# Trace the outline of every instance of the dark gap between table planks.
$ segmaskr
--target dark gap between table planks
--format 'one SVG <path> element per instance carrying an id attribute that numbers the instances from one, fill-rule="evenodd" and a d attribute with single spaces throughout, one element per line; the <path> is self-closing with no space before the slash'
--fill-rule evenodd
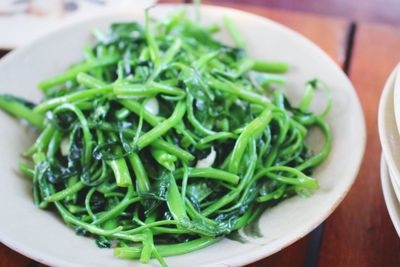
<path id="1" fill-rule="evenodd" d="M 353 21 L 350 26 L 348 32 L 346 46 L 346 50 L 345 57 L 346 59 L 342 67 L 343 70 L 348 76 L 350 67 L 352 60 L 352 56 L 354 44 L 354 40 L 356 35 L 357 26 L 356 22 Z"/>
<path id="2" fill-rule="evenodd" d="M 345 20 L 309 15 L 293 12 L 288 12 L 276 10 L 262 9 L 255 7 L 251 7 L 235 4 L 234 7 L 268 17 L 288 26 L 307 36 L 322 47 L 339 65 L 343 65 L 346 60 L 344 59 L 345 49 L 345 44 L 342 44 L 343 38 L 340 33 L 345 32 L 349 25 Z M 258 262 L 248 265 L 253 267 L 260 266 L 286 266 L 290 263 L 290 266 L 303 266 L 309 244 L 309 237 L 307 236 L 278 253 Z M 320 234 L 312 234 L 311 244 L 319 244 Z M 35 266 L 39 265 L 35 261 L 31 260 L 29 266 Z M 161 1 L 164 2 L 182 2 L 180 1 Z M 20 258 L 25 258 L 22 254 Z M 315 258 L 319 257 L 316 254 Z M 46 266 L 41 264 L 39 266 Z"/>

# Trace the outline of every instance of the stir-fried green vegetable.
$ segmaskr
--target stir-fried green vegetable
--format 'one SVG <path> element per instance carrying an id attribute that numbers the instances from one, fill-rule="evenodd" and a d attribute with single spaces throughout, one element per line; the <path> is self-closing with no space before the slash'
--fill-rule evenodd
<path id="1" fill-rule="evenodd" d="M 225 19 L 226 26 L 237 43 L 237 48 L 228 46 L 213 38 L 216 27 L 203 27 L 187 18 L 183 12 L 154 24 L 150 24 L 148 15 L 144 29 L 139 23 L 114 23 L 107 34 L 97 30 L 93 31 L 97 41 L 94 47 L 84 47 L 85 59 L 62 74 L 40 83 L 39 87 L 45 99 L 37 105 L 9 95 L 0 95 L 0 108 L 38 128 L 40 134 L 32 146 L 24 154 L 26 161 L 20 164 L 21 172 L 32 178 L 34 204 L 42 209 L 54 205 L 67 224 L 74 228 L 78 234 L 95 237 L 99 247 L 115 247 L 115 256 L 122 258 L 139 259 L 145 263 L 155 257 L 162 266 L 166 265 L 162 257 L 186 253 L 203 248 L 256 220 L 263 210 L 295 194 L 306 195 L 318 187 L 318 182 L 308 175 L 327 157 L 331 147 L 331 134 L 324 119 L 331 105 L 320 115 L 310 112 L 309 108 L 315 89 L 328 87 L 318 80 L 309 81 L 299 107 L 293 106 L 278 87 L 285 86 L 285 78 L 279 74 L 287 71 L 288 64 L 251 59 L 245 50 L 245 43 L 230 19 Z M 320 128 L 325 137 L 325 143 L 321 151 L 313 153 L 305 141 L 310 127 Z"/>

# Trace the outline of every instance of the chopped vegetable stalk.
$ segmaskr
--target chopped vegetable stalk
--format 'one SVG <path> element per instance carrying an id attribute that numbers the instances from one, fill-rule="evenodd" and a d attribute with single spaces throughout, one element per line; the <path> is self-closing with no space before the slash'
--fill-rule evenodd
<path id="1" fill-rule="evenodd" d="M 27 106 L 25 101 L 22 101 L 18 98 L 8 95 L 0 95 L 0 108 L 14 116 L 18 118 L 26 120 L 27 122 L 41 130 L 43 130 L 44 126 L 44 118 L 43 116 L 39 114 L 35 114 L 29 106 Z"/>

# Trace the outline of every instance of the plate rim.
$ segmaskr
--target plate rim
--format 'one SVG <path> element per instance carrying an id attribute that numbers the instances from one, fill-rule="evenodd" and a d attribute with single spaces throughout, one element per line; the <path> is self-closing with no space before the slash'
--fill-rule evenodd
<path id="1" fill-rule="evenodd" d="M 394 115 L 397 127 L 399 134 L 400 136 L 400 99 L 398 99 L 400 96 L 400 62 L 399 65 L 397 65 L 395 69 L 397 69 L 396 74 L 393 81 L 393 92 L 394 98 L 393 96 Z"/>

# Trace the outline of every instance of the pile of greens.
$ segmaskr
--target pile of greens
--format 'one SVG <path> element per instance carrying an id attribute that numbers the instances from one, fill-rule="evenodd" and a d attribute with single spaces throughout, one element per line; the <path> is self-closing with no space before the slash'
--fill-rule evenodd
<path id="1" fill-rule="evenodd" d="M 34 204 L 41 209 L 55 207 L 65 222 L 79 234 L 95 238 L 98 246 L 115 248 L 115 255 L 120 258 L 139 259 L 144 263 L 155 257 L 163 267 L 167 265 L 162 257 L 186 253 L 206 247 L 257 220 L 264 210 L 293 195 L 307 196 L 318 187 L 317 181 L 308 175 L 327 157 L 331 147 L 330 129 L 324 119 L 330 108 L 330 103 L 322 114 L 315 114 L 309 111 L 315 89 L 327 87 L 322 81 L 312 80 L 306 84 L 304 97 L 295 108 L 279 88 L 285 86 L 285 79 L 280 73 L 287 72 L 288 64 L 255 60 L 245 52 L 245 44 L 232 22 L 225 17 L 225 25 L 236 43 L 236 48 L 225 45 L 212 36 L 219 28 L 215 26 L 204 27 L 186 17 L 182 12 L 161 21 L 151 22 L 147 14 L 145 28 L 136 22 L 112 24 L 108 34 L 95 29 L 96 45 L 84 47 L 84 60 L 60 75 L 38 84 L 45 97 L 38 105 L 10 95 L 0 95 L 0 108 L 36 127 L 40 133 L 33 146 L 24 153 L 25 161 L 19 165 L 21 172 L 32 179 Z M 321 151 L 313 153 L 305 141 L 311 127 L 318 127 L 325 136 L 325 143 Z"/>

